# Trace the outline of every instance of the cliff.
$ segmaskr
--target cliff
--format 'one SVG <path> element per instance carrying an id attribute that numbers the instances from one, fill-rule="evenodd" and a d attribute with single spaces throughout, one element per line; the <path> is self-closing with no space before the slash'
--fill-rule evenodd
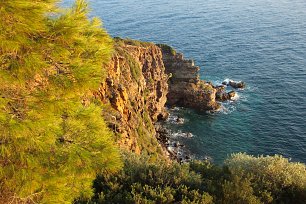
<path id="1" fill-rule="evenodd" d="M 119 145 L 132 151 L 138 153 L 145 151 L 150 154 L 156 154 L 158 155 L 166 153 L 162 149 L 157 140 L 154 124 L 157 120 L 162 119 L 167 117 L 167 113 L 165 108 L 166 98 L 168 91 L 168 79 L 162 59 L 162 52 L 157 46 L 151 43 L 147 43 L 129 40 L 115 39 L 115 52 L 109 65 L 109 69 L 107 79 L 101 85 L 99 89 L 95 94 L 100 100 L 106 104 L 111 104 L 104 113 L 104 117 L 116 134 Z"/>
<path id="2" fill-rule="evenodd" d="M 144 151 L 152 155 L 163 155 L 168 154 L 157 140 L 165 142 L 165 138 L 156 130 L 155 123 L 159 120 L 165 119 L 168 114 L 166 110 L 165 105 L 191 108 L 202 111 L 212 111 L 219 108 L 219 104 L 216 100 L 216 94 L 218 90 L 211 84 L 199 79 L 199 67 L 195 66 L 193 61 L 185 59 L 182 54 L 176 52 L 170 47 L 166 45 L 160 45 L 132 40 L 124 40 L 116 37 L 115 42 L 115 50 L 108 71 L 106 80 L 101 85 L 95 96 L 105 104 L 109 104 L 104 112 L 104 117 L 108 123 L 110 128 L 115 132 L 119 145 L 136 153 Z"/>

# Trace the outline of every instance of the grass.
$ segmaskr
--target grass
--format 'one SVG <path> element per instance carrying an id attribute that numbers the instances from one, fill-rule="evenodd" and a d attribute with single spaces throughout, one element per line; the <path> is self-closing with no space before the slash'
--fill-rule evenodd
<path id="1" fill-rule="evenodd" d="M 130 45 L 142 47 L 147 47 L 153 45 L 153 43 L 149 42 L 145 42 L 137 40 L 135 40 L 127 38 L 124 39 L 119 37 L 114 37 L 114 41 L 120 45 Z"/>
<path id="2" fill-rule="evenodd" d="M 164 52 L 169 53 L 173 54 L 171 55 L 176 55 L 176 53 L 177 53 L 175 49 L 174 50 L 171 46 L 164 44 L 156 44 L 157 46 L 161 48 Z"/>

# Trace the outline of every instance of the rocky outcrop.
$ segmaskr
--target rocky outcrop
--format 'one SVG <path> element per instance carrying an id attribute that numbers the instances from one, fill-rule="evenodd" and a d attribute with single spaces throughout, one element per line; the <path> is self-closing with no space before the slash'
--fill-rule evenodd
<path id="1" fill-rule="evenodd" d="M 226 81 L 222 82 L 223 86 L 224 85 L 230 86 L 236 89 L 240 88 L 241 89 L 245 88 L 246 85 L 245 82 L 240 81 L 236 82 L 236 81 L 229 80 L 228 82 Z"/>
<path id="2" fill-rule="evenodd" d="M 104 118 L 108 122 L 109 126 L 115 133 L 117 141 L 120 146 L 138 153 L 145 151 L 150 154 L 161 155 L 173 157 L 171 151 L 166 151 L 168 147 L 165 142 L 165 137 L 162 130 L 156 123 L 158 120 L 166 118 L 168 114 L 165 108 L 166 103 L 171 106 L 181 106 L 202 111 L 213 111 L 218 109 L 220 105 L 217 101 L 227 100 L 234 96 L 235 93 L 228 93 L 224 92 L 224 88 L 219 87 L 215 87 L 210 83 L 199 79 L 199 67 L 195 66 L 193 60 L 184 59 L 183 55 L 174 51 L 171 47 L 164 45 L 158 45 L 132 40 L 125 40 L 117 38 L 115 41 L 115 51 L 109 66 L 106 80 L 102 82 L 99 90 L 94 93 L 95 97 L 105 104 L 104 113 Z M 178 119 L 177 123 L 182 122 L 182 119 Z"/>
<path id="3" fill-rule="evenodd" d="M 229 85 L 233 87 L 234 88 L 245 88 L 245 83 L 243 82 L 241 82 L 229 81 Z"/>
<path id="4" fill-rule="evenodd" d="M 194 65 L 194 61 L 192 60 L 185 59 L 181 53 L 177 53 L 170 47 L 166 45 L 157 45 L 162 49 L 163 57 L 163 61 L 166 69 L 166 73 L 170 75 L 169 84 L 169 92 L 167 96 L 167 104 L 170 106 L 179 106 L 196 109 L 196 110 L 205 111 L 217 110 L 220 106 L 216 101 L 216 97 L 217 89 L 211 84 L 199 79 L 199 67 Z"/>
<path id="5" fill-rule="evenodd" d="M 217 91 L 216 94 L 216 100 L 219 101 L 224 102 L 222 101 L 233 100 L 236 96 L 236 92 L 234 91 L 226 92 L 226 91 L 225 87 L 221 85 L 222 86 L 215 87 Z"/>
<path id="6" fill-rule="evenodd" d="M 154 123 L 159 119 L 165 118 L 167 114 L 165 107 L 166 100 L 166 96 L 168 92 L 168 77 L 165 73 L 161 50 L 154 44 L 128 40 L 117 39 L 115 45 L 115 52 L 109 67 L 106 81 L 102 83 L 100 88 L 94 95 L 105 104 L 109 104 L 109 107 L 105 108 L 104 117 L 116 134 L 118 143 L 123 147 L 138 153 L 145 151 L 154 154 L 158 153 L 162 154 L 162 147 L 158 144 Z"/>

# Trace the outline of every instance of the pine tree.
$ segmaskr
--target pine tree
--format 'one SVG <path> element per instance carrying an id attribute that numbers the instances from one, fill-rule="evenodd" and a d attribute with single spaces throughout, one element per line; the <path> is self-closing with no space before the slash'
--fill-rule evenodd
<path id="1" fill-rule="evenodd" d="M 114 171 L 121 167 L 118 151 L 113 141 L 112 136 L 101 116 L 101 107 L 91 96 L 91 91 L 98 87 L 106 72 L 103 72 L 112 54 L 112 40 L 101 27 L 101 22 L 95 18 L 90 21 L 87 17 L 87 3 L 82 0 L 77 0 L 72 8 L 65 10 L 56 7 L 56 0 L 0 0 L 0 203 L 11 202 L 69 203 L 79 196 L 88 197 L 92 195 L 91 183 L 98 171 Z"/>

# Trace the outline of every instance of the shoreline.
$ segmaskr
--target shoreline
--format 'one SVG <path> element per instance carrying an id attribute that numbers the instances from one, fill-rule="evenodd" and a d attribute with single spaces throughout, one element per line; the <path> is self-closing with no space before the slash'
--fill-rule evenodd
<path id="1" fill-rule="evenodd" d="M 189 162 L 193 159 L 190 153 L 188 152 L 184 149 L 185 145 L 176 140 L 173 140 L 173 138 L 171 138 L 171 130 L 170 130 L 164 126 L 165 125 L 160 122 L 159 123 L 155 125 L 157 135 L 157 139 L 165 152 L 167 153 L 167 157 L 171 160 L 173 161 L 177 161 L 179 163 L 185 163 Z"/>

